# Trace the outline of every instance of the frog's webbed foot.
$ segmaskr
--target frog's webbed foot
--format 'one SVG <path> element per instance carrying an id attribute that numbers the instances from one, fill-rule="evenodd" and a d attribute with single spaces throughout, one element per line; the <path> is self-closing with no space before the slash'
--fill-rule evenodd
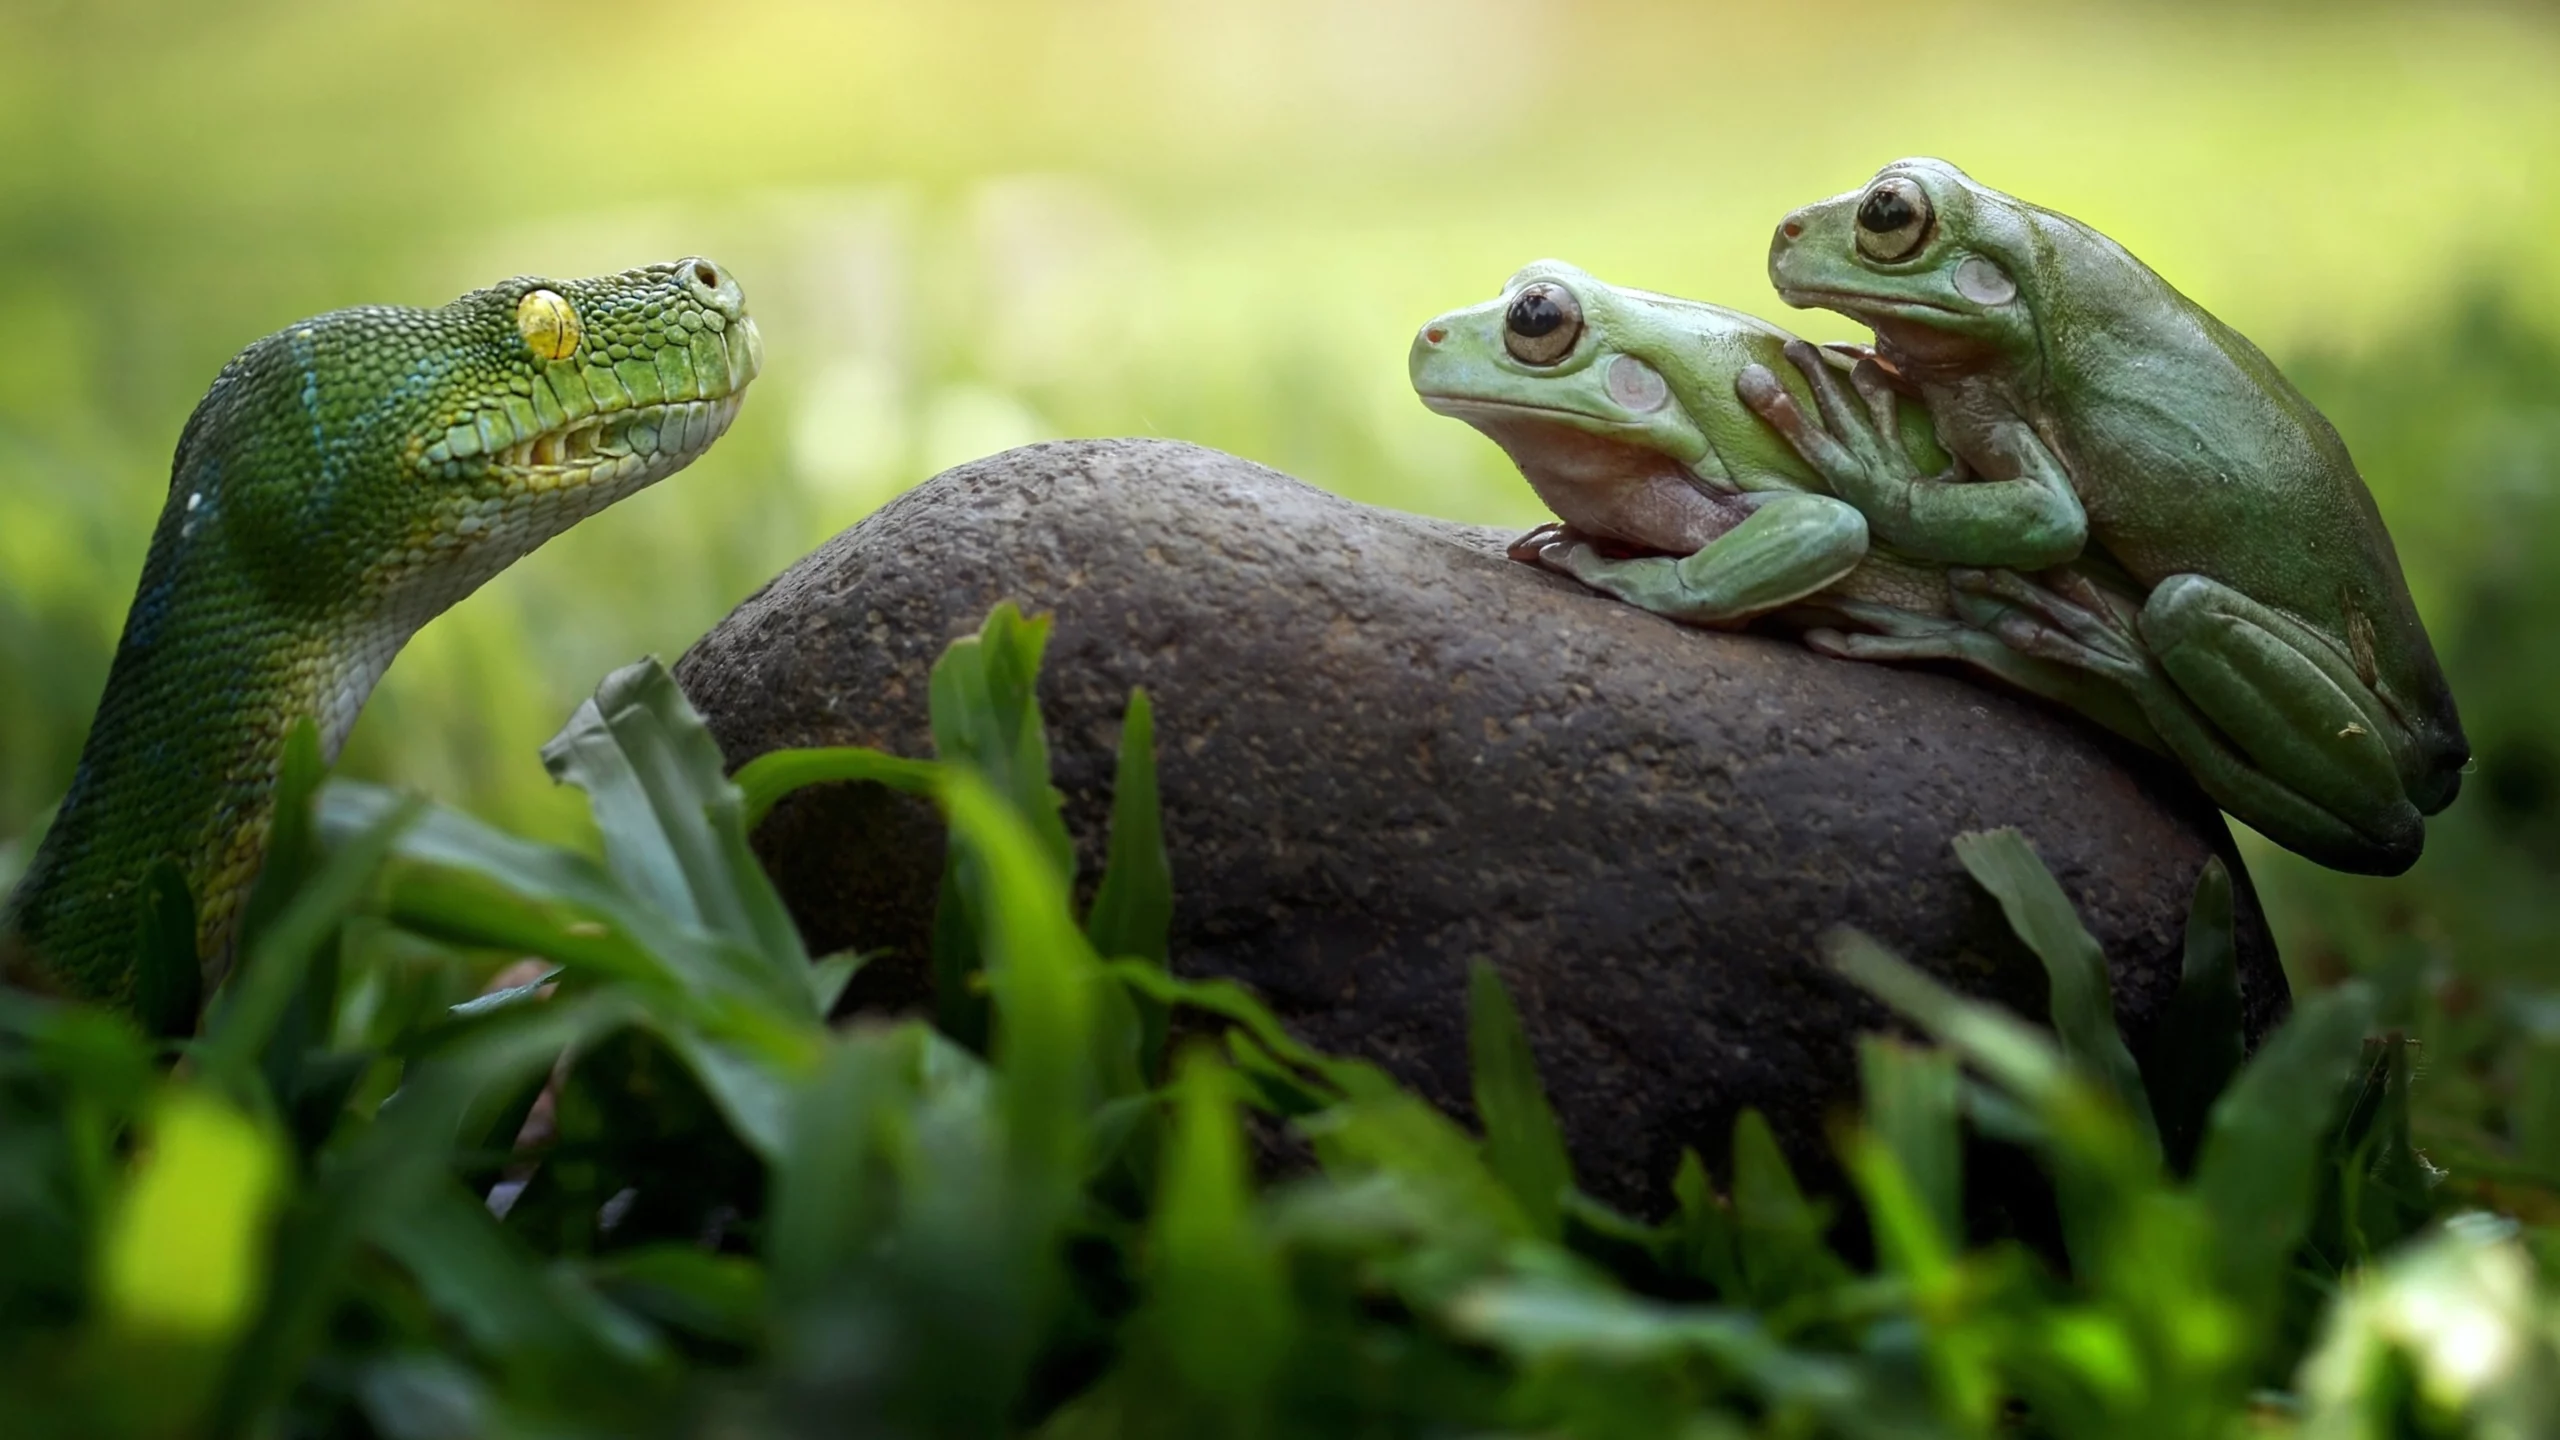
<path id="1" fill-rule="evenodd" d="M 2136 632 L 2131 619 L 2088 579 L 2066 568 L 2044 572 L 2037 583 L 2013 571 L 1954 568 L 1948 572 L 1948 584 L 1967 620 L 2023 653 L 2097 674 L 2127 685 L 2156 683 L 2159 677 L 2153 657 Z"/>
<path id="2" fill-rule="evenodd" d="M 1824 626 L 1803 632 L 1801 642 L 1821 655 L 1872 663 L 1945 662 L 1959 664 L 2076 711 L 2141 746 L 2156 751 L 2165 749 L 2134 698 L 2124 688 L 2098 675 L 2023 652 L 1964 621 L 1866 602 L 1826 602 L 1826 607 L 1872 633 L 1851 633 Z"/>
<path id="3" fill-rule="evenodd" d="M 1819 631 L 1846 638 L 1884 637 L 1910 639 L 1941 637 L 1971 628 L 1964 622 L 1944 615 L 1925 613 L 1889 603 L 1826 596 L 1819 602 L 1822 609 L 1858 628 L 1849 632 L 1833 626 L 1818 627 Z"/>

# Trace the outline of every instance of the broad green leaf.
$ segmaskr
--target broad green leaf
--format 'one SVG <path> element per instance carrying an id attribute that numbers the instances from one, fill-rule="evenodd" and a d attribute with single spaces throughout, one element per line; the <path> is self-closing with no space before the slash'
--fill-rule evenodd
<path id="1" fill-rule="evenodd" d="M 832 1014 L 845 989 L 870 957 L 859 952 L 840 952 L 822 958 L 812 963 L 809 973 L 809 982 L 812 998 L 821 1017 Z"/>
<path id="2" fill-rule="evenodd" d="M 636 899 L 593 861 L 573 852 L 508 836 L 453 810 L 429 806 L 400 837 L 394 850 L 400 861 L 387 876 L 387 907 L 394 922 L 447 943 L 536 955 L 582 969 L 596 969 L 642 985 L 699 997 L 727 993 L 772 997 L 777 982 L 760 963 L 740 963 L 733 947 Z M 341 846 L 405 802 L 381 788 L 340 781 L 324 792 L 321 829 L 332 845 Z M 812 1014 L 795 1001 L 780 1007 L 787 1013 Z M 804 998 L 806 981 L 793 977 Z"/>
<path id="3" fill-rule="evenodd" d="M 662 1326 L 747 1351 L 768 1336 L 767 1277 L 763 1266 L 743 1257 L 708 1253 L 691 1243 L 659 1243 L 618 1252 L 590 1264 L 587 1278 L 597 1293 L 625 1310 Z"/>
<path id="4" fill-rule="evenodd" d="M 897 757 L 865 746 L 772 750 L 742 765 L 731 778 L 740 793 L 743 827 L 752 834 L 781 799 L 806 786 L 824 783 L 873 782 L 907 794 L 931 796 L 942 770 L 936 762 Z"/>
<path id="5" fill-rule="evenodd" d="M 468 1114 L 488 1096 L 515 1094 L 525 1080 L 546 1070 L 568 1047 L 633 1019 L 633 1006 L 612 996 L 505 1010 L 448 1038 L 431 1057 L 411 1064 L 399 1093 L 366 1128 L 324 1156 L 318 1174 L 284 1214 L 273 1271 L 256 1322 L 233 1355 L 207 1432 L 218 1437 L 249 1435 L 303 1376 L 332 1303 L 350 1280 L 350 1259 L 365 1237 L 400 1219 L 404 1206 L 427 1194 L 445 1173 L 456 1136 Z M 327 884 L 326 874 L 297 903 L 297 909 Z M 279 932 L 295 924 L 289 914 Z"/>
<path id="6" fill-rule="evenodd" d="M 539 898 L 511 888 L 481 872 L 393 860 L 385 879 L 385 915 L 406 930 L 453 946 L 550 960 L 582 974 L 613 978 L 651 989 L 682 990 L 682 984 L 664 961 L 603 915 L 574 901 Z"/>
<path id="7" fill-rule="evenodd" d="M 882 1130 L 917 1101 L 914 1060 L 896 1036 L 862 1035 L 830 1045 L 818 1069 L 800 1086 L 791 1109 L 789 1134 L 775 1161 L 773 1204 L 765 1234 L 765 1253 L 777 1300 L 786 1305 L 807 1302 L 843 1280 L 879 1241 L 893 1214 L 892 1179 L 877 1151 L 884 1143 Z"/>
<path id="8" fill-rule="evenodd" d="M 668 916 L 717 936 L 750 968 L 762 967 L 764 991 L 778 1003 L 807 1009 L 806 955 L 793 922 L 749 846 L 740 791 L 726 778 L 719 749 L 671 676 L 652 658 L 610 673 L 542 753 L 552 776 L 587 791 L 611 868 L 627 889 Z"/>
<path id="9" fill-rule="evenodd" d="M 2175 1169 L 2191 1168 L 2210 1107 L 2242 1063 L 2245 1047 L 2230 874 L 2218 858 L 2209 860 L 2200 874 L 2186 921 L 2181 981 L 2162 1019 L 2145 1064 L 2146 1087 L 2157 1111 L 2167 1158 Z"/>
<path id="10" fill-rule="evenodd" d="M 2064 1053 L 2110 1089 L 2135 1124 L 2156 1148 L 2156 1127 L 2138 1069 L 2117 1028 L 2111 1001 L 2105 957 L 2055 880 L 2018 830 L 2006 829 L 1958 835 L 1953 842 L 1957 856 L 1974 878 L 2000 902 L 2012 928 L 2044 964 L 2049 980 L 2052 1022 Z"/>
<path id="11" fill-rule="evenodd" d="M 1870 1436 L 1920 1434 L 1892 1405 L 1878 1404 L 1856 1366 L 1841 1359 L 1792 1351 L 1772 1336 L 1757 1315 L 1731 1310 L 1667 1305 L 1577 1281 L 1543 1277 L 1483 1283 L 1461 1294 L 1446 1311 L 1453 1328 L 1534 1366 L 1575 1359 L 1601 1364 L 1603 1375 L 1626 1376 L 1632 1368 L 1689 1354 L 1707 1358 L 1738 1377 L 1781 1417 L 1768 1433 Z"/>
<path id="12" fill-rule="evenodd" d="M 2371 1016 L 2371 996 L 2360 983 L 2351 983 L 2310 998 L 2264 1043 L 2212 1109 L 2191 1186 L 2213 1221 L 2229 1290 L 2245 1302 L 2263 1299 L 2281 1274 L 2310 1220 L 2318 1165 Z"/>
<path id="13" fill-rule="evenodd" d="M 1561 1132 L 1545 1094 L 1520 1019 L 1497 973 L 1487 961 L 1473 962 L 1469 976 L 1470 1051 L 1474 1102 L 1485 1133 L 1485 1160 L 1519 1204 L 1540 1237 L 1552 1240 L 1560 1233 L 1562 1199 L 1574 1180 Z"/>
<path id="14" fill-rule="evenodd" d="M 114 1324 L 131 1329 L 205 1338 L 228 1337 L 249 1321 L 262 1291 L 273 1213 L 285 1190 L 287 1160 L 275 1136 L 254 1118 L 205 1090 L 182 1086 L 168 1091 L 152 1117 L 103 1242 L 98 1299 Z"/>
<path id="15" fill-rule="evenodd" d="M 816 1060 L 824 1032 L 807 965 L 786 972 L 732 943 L 639 902 L 582 856 L 509 838 L 451 812 L 431 811 L 398 844 L 402 863 L 390 875 L 389 914 L 405 928 L 452 943 L 543 956 L 583 972 L 630 983 L 649 996 L 648 1022 L 686 1062 L 743 1139 L 768 1157 L 781 1141 L 785 1094 Z M 383 792 L 344 784 L 330 788 L 330 829 L 344 830 L 389 803 Z M 592 752 L 609 768 L 613 747 L 599 743 Z M 655 823 L 643 814 L 633 824 Z"/>
<path id="16" fill-rule="evenodd" d="M 389 1256 L 410 1271 L 431 1307 L 458 1327 L 492 1368 L 515 1374 L 517 1390 L 546 1388 L 595 1392 L 637 1384 L 647 1371 L 665 1368 L 672 1358 L 654 1334 L 566 1273 L 557 1271 L 500 1225 L 484 1204 L 446 1177 L 432 1182 L 384 1216 L 371 1235 Z"/>
<path id="17" fill-rule="evenodd" d="M 1259 1108 L 1280 1118 L 1294 1118 L 1323 1110 L 1343 1098 L 1339 1091 L 1287 1064 L 1253 1037 L 1253 1033 L 1240 1025 L 1231 1025 L 1224 1034 L 1225 1047 L 1238 1077 L 1248 1088 L 1250 1101 Z"/>

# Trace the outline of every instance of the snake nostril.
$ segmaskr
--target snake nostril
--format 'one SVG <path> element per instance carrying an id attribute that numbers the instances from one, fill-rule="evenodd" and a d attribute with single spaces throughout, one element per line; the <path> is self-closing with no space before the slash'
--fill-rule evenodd
<path id="1" fill-rule="evenodd" d="M 697 282 L 708 288 L 718 289 L 721 277 L 718 269 L 710 261 L 698 259 L 693 263 L 693 275 Z"/>

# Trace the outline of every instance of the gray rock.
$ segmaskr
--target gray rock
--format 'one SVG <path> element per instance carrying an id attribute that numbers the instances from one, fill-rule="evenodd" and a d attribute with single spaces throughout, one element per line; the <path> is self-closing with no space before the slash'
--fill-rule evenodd
<path id="1" fill-rule="evenodd" d="M 1175 967 L 1245 980 L 1312 1044 L 1378 1060 L 1451 1111 L 1468 1112 L 1464 974 L 1471 958 L 1491 958 L 1517 999 L 1585 1186 L 1620 1203 L 1655 1209 L 1684 1144 L 1721 1167 L 1734 1115 L 1760 1106 L 1798 1158 L 1824 1166 L 1823 1116 L 1854 1092 L 1853 1038 L 1883 1016 L 1819 964 L 1813 941 L 1826 926 L 1856 924 L 1963 987 L 2041 1016 L 2044 978 L 1950 851 L 1955 833 L 2012 824 L 2028 834 L 2112 957 L 2116 1004 L 2138 1046 L 2176 983 L 2184 909 L 2201 865 L 2218 853 L 2240 877 L 2242 972 L 2253 1034 L 2283 1010 L 2285 980 L 2220 816 L 2179 776 L 2059 713 L 1952 676 L 1828 660 L 1781 638 L 1685 629 L 1502 557 L 1507 534 L 1364 507 L 1226 454 L 1177 443 L 1125 440 L 1034 445 L 949 471 L 846 531 L 749 599 L 684 657 L 676 672 L 734 765 L 775 747 L 854 744 L 929 755 L 926 675 L 942 648 L 1005 598 L 1057 616 L 1039 691 L 1088 886 L 1100 862 L 1119 721 L 1131 686 L 1155 697 L 1166 827 L 1176 872 Z M 855 984 L 864 1004 L 918 1006 L 942 840 L 929 810 L 874 787 L 834 786 L 786 801 L 756 838 L 813 949 L 890 948 Z"/>

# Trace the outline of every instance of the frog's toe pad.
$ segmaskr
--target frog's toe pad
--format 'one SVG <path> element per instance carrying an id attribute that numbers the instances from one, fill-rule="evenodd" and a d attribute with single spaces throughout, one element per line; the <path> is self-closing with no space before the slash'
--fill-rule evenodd
<path id="1" fill-rule="evenodd" d="M 1532 529 L 1510 542 L 1506 552 L 1508 559 L 1529 564 L 1542 564 L 1546 550 L 1568 534 L 1568 527 L 1560 522 L 1548 522 Z"/>

